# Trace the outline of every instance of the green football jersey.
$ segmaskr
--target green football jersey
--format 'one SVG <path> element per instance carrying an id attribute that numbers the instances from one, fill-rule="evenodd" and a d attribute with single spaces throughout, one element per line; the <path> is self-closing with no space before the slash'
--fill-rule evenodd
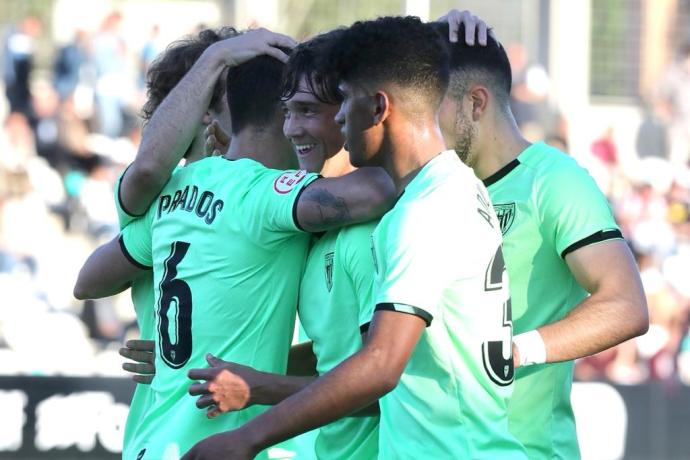
<path id="1" fill-rule="evenodd" d="M 131 297 L 135 312 L 141 339 L 154 339 L 154 314 L 153 305 L 154 301 L 153 278 L 152 274 L 143 276 L 131 283 Z M 131 447 L 135 444 L 134 440 L 138 432 L 141 421 L 153 399 L 153 394 L 149 385 L 137 384 L 133 393 L 124 432 L 123 449 L 122 455 L 123 459 L 136 458 L 137 453 L 131 451 Z M 123 172 L 118 179 L 115 185 L 115 200 L 120 230 L 139 217 L 133 214 L 125 209 L 122 203 L 120 189 Z"/>
<path id="2" fill-rule="evenodd" d="M 205 354 L 210 352 L 223 359 L 244 364 L 265 372 L 284 373 L 293 331 L 300 277 L 303 271 L 310 235 L 299 230 L 294 217 L 294 208 L 301 190 L 318 176 L 304 171 L 279 171 L 268 169 L 250 159 L 231 161 L 224 158 L 214 157 L 195 162 L 174 174 L 144 218 L 134 221 L 122 231 L 120 240 L 123 250 L 132 262 L 143 267 L 152 266 L 155 284 L 156 376 L 151 386 L 156 396 L 142 423 L 142 435 L 137 437 L 139 453 L 145 449 L 143 459 L 176 458 L 206 436 L 239 427 L 264 409 L 256 406 L 210 419 L 195 406 L 195 398 L 187 394 L 189 369 L 207 367 Z"/>
<path id="3" fill-rule="evenodd" d="M 309 253 L 300 291 L 299 317 L 306 334 L 313 342 L 313 349 L 317 359 L 317 372 L 321 375 L 331 370 L 362 347 L 361 327 L 366 327 L 373 313 L 373 299 L 372 292 L 374 271 L 370 239 L 377 222 L 371 222 L 328 232 L 315 241 Z M 378 416 L 365 417 L 346 417 L 320 428 L 315 445 L 316 457 L 323 460 L 376 459 L 378 455 Z"/>
<path id="4" fill-rule="evenodd" d="M 396 388 L 380 400 L 381 411 L 379 448 L 381 459 L 410 458 L 527 459 L 524 449 L 508 430 L 507 408 L 513 385 L 512 341 L 509 291 L 502 257 L 500 228 L 484 187 L 469 168 L 460 161 L 454 151 L 445 151 L 429 162 L 408 185 L 393 209 L 382 218 L 372 237 L 376 270 L 376 312 L 389 310 L 420 316 L 428 325 L 420 338 Z"/>
<path id="5" fill-rule="evenodd" d="M 504 239 L 503 248 L 510 280 L 515 334 L 522 333 L 561 319 L 588 294 L 573 277 L 564 259 L 566 254 L 585 245 L 622 237 L 607 201 L 587 172 L 569 156 L 543 143 L 538 143 L 530 146 L 513 161 L 484 181 L 500 222 Z M 527 366 L 517 370 L 515 388 L 509 408 L 510 430 L 527 448 L 530 459 L 578 459 L 579 453 L 575 425 L 570 399 L 573 369 L 573 362 Z"/>

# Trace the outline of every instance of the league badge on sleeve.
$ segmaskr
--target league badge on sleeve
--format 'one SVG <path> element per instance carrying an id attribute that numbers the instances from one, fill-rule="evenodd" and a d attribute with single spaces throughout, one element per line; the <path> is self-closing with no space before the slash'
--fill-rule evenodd
<path id="1" fill-rule="evenodd" d="M 294 170 L 292 171 L 287 171 L 282 174 L 275 180 L 274 185 L 274 189 L 276 193 L 282 194 L 286 194 L 293 190 L 297 184 L 298 184 L 305 178 L 307 174 L 307 170 Z"/>

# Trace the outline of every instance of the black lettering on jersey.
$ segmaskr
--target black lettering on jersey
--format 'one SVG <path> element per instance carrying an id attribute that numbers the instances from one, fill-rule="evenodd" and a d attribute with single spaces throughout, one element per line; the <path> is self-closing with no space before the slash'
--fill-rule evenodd
<path id="1" fill-rule="evenodd" d="M 198 204 L 195 211 L 198 217 L 203 218 L 208 211 L 213 201 L 214 195 L 213 193 L 208 191 L 204 191 L 201 196 Z"/>
<path id="2" fill-rule="evenodd" d="M 187 212 L 193 212 L 207 224 L 211 224 L 222 210 L 224 206 L 223 200 L 218 199 L 214 199 L 214 193 L 210 191 L 203 191 L 199 197 L 199 190 L 197 186 L 191 186 L 191 195 L 189 192 L 190 186 L 186 186 L 184 189 L 176 190 L 173 195 L 162 195 L 159 200 L 158 211 L 158 217 L 159 219 L 164 211 L 170 213 L 176 210 L 183 210 Z"/>
<path id="3" fill-rule="evenodd" d="M 177 189 L 173 197 L 172 202 L 168 210 L 168 213 L 174 210 L 175 210 L 176 207 L 180 200 L 181 195 L 181 191 Z"/>
<path id="4" fill-rule="evenodd" d="M 185 209 L 186 211 L 190 212 L 194 209 L 198 195 L 198 188 L 195 184 L 192 187 L 192 192 L 187 205 Z"/>
<path id="5" fill-rule="evenodd" d="M 174 204 L 174 209 L 172 210 L 176 210 L 178 207 L 184 210 L 186 205 L 187 195 L 188 197 L 189 186 L 186 186 L 182 192 L 180 197 L 177 203 Z"/>
<path id="6" fill-rule="evenodd" d="M 210 225 L 214 220 L 219 212 L 223 209 L 224 205 L 224 203 L 222 200 L 218 199 L 212 205 L 209 213 L 206 215 L 205 222 Z"/>
<path id="7" fill-rule="evenodd" d="M 488 199 L 484 194 L 483 190 L 482 190 L 478 184 L 477 189 L 477 200 L 479 201 L 480 207 L 477 208 L 477 212 L 483 217 L 492 228 L 494 228 L 489 209 L 490 209 L 490 203 Z"/>
<path id="8" fill-rule="evenodd" d="M 146 448 L 143 448 L 137 455 L 136 460 L 142 460 L 146 451 Z"/>
<path id="9" fill-rule="evenodd" d="M 170 205 L 171 200 L 171 196 L 169 195 L 162 195 L 159 199 L 159 204 L 158 208 L 157 217 L 160 218 L 162 213 L 162 211 L 167 210 Z"/>

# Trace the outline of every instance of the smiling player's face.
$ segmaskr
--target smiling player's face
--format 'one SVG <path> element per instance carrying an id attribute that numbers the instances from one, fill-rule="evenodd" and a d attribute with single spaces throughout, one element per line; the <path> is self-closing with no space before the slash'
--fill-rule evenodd
<path id="1" fill-rule="evenodd" d="M 283 132 L 286 138 L 290 141 L 295 152 L 301 169 L 305 169 L 311 172 L 319 172 L 323 169 L 326 162 L 342 150 L 344 143 L 344 137 L 335 121 L 335 115 L 338 111 L 339 105 L 322 102 L 311 92 L 306 83 L 305 77 L 302 77 L 296 93 L 284 104 L 285 120 L 283 126 Z"/>

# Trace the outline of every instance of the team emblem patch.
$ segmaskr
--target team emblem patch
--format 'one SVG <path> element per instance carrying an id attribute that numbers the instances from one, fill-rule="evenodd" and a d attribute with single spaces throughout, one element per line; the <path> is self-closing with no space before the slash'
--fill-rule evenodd
<path id="1" fill-rule="evenodd" d="M 502 234 L 505 235 L 511 227 L 514 221 L 515 216 L 516 212 L 516 208 L 515 201 L 511 203 L 501 204 L 494 204 L 494 208 L 499 221 Z"/>
<path id="2" fill-rule="evenodd" d="M 371 250 L 373 262 L 374 263 L 375 273 L 377 273 L 378 275 L 379 270 L 378 265 L 378 261 L 376 255 L 375 247 L 374 242 L 374 238 L 372 234 L 370 238 L 371 242 Z"/>
<path id="3" fill-rule="evenodd" d="M 274 189 L 276 193 L 282 194 L 286 194 L 293 190 L 297 184 L 301 182 L 307 175 L 307 170 L 295 170 L 293 171 L 287 171 L 282 174 L 275 180 L 274 185 Z"/>
<path id="4" fill-rule="evenodd" d="M 333 284 L 333 274 L 334 256 L 334 252 L 330 252 L 325 255 L 325 275 L 326 285 L 329 292 L 331 291 Z"/>

